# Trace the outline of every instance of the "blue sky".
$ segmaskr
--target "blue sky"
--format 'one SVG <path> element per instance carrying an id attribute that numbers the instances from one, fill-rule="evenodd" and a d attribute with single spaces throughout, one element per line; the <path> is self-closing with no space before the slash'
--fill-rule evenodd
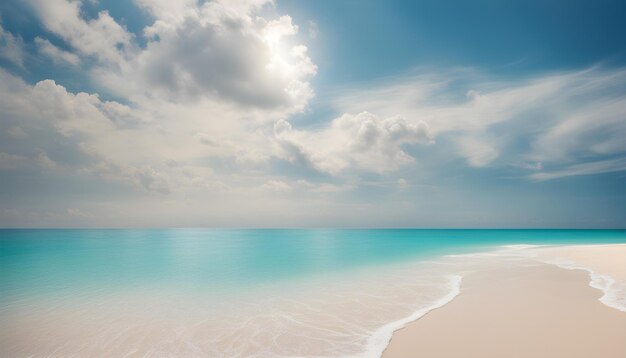
<path id="1" fill-rule="evenodd" d="M 624 227 L 626 220 L 626 102 L 626 24 L 619 20 L 626 7 L 621 1 L 283 1 L 250 0 L 205 2 L 148 0 L 123 1 L 11 0 L 0 3 L 0 225 L 5 226 L 126 226 L 363 227 Z"/>
<path id="2" fill-rule="evenodd" d="M 343 1 L 286 2 L 283 6 L 296 20 L 304 22 L 313 17 L 320 28 L 326 29 L 324 36 L 325 44 L 320 45 L 320 61 L 328 65 L 330 70 L 318 77 L 325 79 L 360 80 L 402 73 L 411 67 L 423 65 L 458 66 L 476 66 L 505 75 L 510 75 L 549 70 L 576 69 L 608 61 L 622 66 L 626 56 L 622 39 L 626 26 L 620 18 L 626 7 L 622 1 L 590 1 L 434 1 L 401 1 L 381 2 Z"/>

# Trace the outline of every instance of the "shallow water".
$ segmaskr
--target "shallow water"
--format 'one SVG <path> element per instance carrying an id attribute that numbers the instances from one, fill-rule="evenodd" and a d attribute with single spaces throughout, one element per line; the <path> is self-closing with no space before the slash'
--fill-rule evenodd
<path id="1" fill-rule="evenodd" d="M 523 244 L 626 243 L 625 231 L 570 230 L 196 230 L 0 230 L 0 355 L 95 355 L 122 356 L 126 354 L 165 356 L 323 356 L 378 355 L 397 324 L 452 297 L 463 274 L 494 263 L 480 256 L 463 254 L 493 250 L 504 245 Z M 517 262 L 526 258 L 513 249 L 496 254 L 500 262 Z"/>

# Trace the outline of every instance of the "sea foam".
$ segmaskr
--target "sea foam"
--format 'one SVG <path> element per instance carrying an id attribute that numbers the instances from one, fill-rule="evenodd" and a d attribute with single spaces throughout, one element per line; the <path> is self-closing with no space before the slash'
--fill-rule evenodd
<path id="1" fill-rule="evenodd" d="M 462 275 L 451 275 L 449 278 L 450 291 L 445 296 L 425 307 L 418 309 L 409 316 L 397 321 L 391 322 L 379 328 L 370 338 L 367 343 L 367 349 L 360 357 L 380 357 L 388 345 L 394 332 L 405 327 L 409 323 L 417 320 L 433 310 L 442 307 L 453 300 L 453 299 L 460 294 L 460 290 L 462 279 Z"/>
<path id="2" fill-rule="evenodd" d="M 547 263 L 552 264 L 565 269 L 572 270 L 582 270 L 588 272 L 590 276 L 590 286 L 603 292 L 603 296 L 599 300 L 607 306 L 621 311 L 626 312 L 626 284 L 617 281 L 611 276 L 604 274 L 599 274 L 589 267 L 583 266 L 569 259 L 558 258 L 544 261 Z"/>

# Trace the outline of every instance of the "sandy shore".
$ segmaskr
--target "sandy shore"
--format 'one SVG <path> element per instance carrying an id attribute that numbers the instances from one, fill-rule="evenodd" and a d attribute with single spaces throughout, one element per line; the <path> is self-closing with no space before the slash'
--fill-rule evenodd
<path id="1" fill-rule="evenodd" d="M 600 275 L 607 275 L 619 282 L 626 283 L 626 244 L 615 244 L 611 245 L 585 245 L 543 248 L 536 250 L 539 258 L 549 261 L 560 261 L 566 263 L 568 262 L 573 265 L 587 268 Z"/>
<path id="2" fill-rule="evenodd" d="M 588 272 L 581 270 L 568 270 L 551 265 L 538 263 L 529 267 L 513 266 L 471 274 L 464 279 L 460 295 L 447 305 L 430 313 L 395 333 L 382 357 L 622 357 L 626 357 L 626 313 L 610 307 L 599 301 L 604 292 L 589 286 L 590 277 Z M 621 278 L 626 264 L 626 245 L 605 245 L 597 246 L 550 248 L 539 252 L 542 259 L 551 258 L 573 262 L 598 270 L 604 275 L 613 275 Z"/>

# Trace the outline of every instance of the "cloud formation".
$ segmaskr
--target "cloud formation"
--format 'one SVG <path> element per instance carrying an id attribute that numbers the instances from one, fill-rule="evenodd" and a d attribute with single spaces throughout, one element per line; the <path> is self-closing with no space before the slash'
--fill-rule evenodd
<path id="1" fill-rule="evenodd" d="M 39 37 L 36 37 L 34 41 L 39 51 L 43 54 L 47 56 L 55 62 L 60 63 L 65 62 L 74 65 L 78 65 L 80 61 L 80 57 L 75 54 L 61 49 L 51 43 L 47 40 Z"/>
<path id="2" fill-rule="evenodd" d="M 10 62 L 19 67 L 24 67 L 24 59 L 25 53 L 23 47 L 23 41 L 20 36 L 16 36 L 6 30 L 5 31 L 0 22 L 0 58 L 4 59 Z"/>
<path id="3" fill-rule="evenodd" d="M 626 131 L 626 70 L 594 67 L 585 70 L 535 76 L 527 79 L 497 80 L 479 71 L 467 69 L 416 74 L 406 79 L 400 79 L 374 86 L 366 90 L 350 89 L 335 99 L 335 106 L 341 111 L 367 110 L 384 115 L 401 115 L 406 118 L 418 118 L 426 122 L 435 138 L 445 138 L 454 148 L 454 155 L 465 159 L 468 165 L 473 167 L 502 166 L 526 167 L 529 171 L 541 170 L 544 174 L 531 173 L 533 178 L 555 179 L 569 173 L 581 172 L 582 164 L 586 175 L 594 173 L 594 168 L 603 168 L 596 173 L 624 170 L 621 165 L 611 166 L 604 160 L 608 157 L 622 157 L 626 155 L 626 143 L 623 139 Z M 605 165 L 594 165 L 596 161 Z M 567 168 L 579 168 L 572 171 Z"/>
<path id="4" fill-rule="evenodd" d="M 135 213 L 149 224 L 154 217 L 167 218 L 178 212 L 201 219 L 208 216 L 226 224 L 245 214 L 260 223 L 274 211 L 295 218 L 311 218 L 311 210 L 335 223 L 350 217 L 377 219 L 383 202 L 392 221 L 418 202 L 407 197 L 429 197 L 429 203 L 459 202 L 465 194 L 441 189 L 442 182 L 466 181 L 464 175 L 495 172 L 525 185 L 541 185 L 560 178 L 624 171 L 626 154 L 626 70 L 601 66 L 566 72 L 538 72 L 530 76 L 500 77 L 478 69 L 421 68 L 400 77 L 328 90 L 317 100 L 311 83 L 318 70 L 307 49 L 307 41 L 324 42 L 316 21 L 300 24 L 269 0 L 235 0 L 195 1 L 135 0 L 149 24 L 137 32 L 107 11 L 88 12 L 94 7 L 80 0 L 28 0 L 43 29 L 31 37 L 0 28 L 0 53 L 6 68 L 0 69 L 0 170 L 11 187 L 1 192 L 0 217 L 24 217 L 32 221 L 47 220 L 106 217 L 123 226 L 122 211 Z M 65 206 L 56 214 L 27 208 L 49 187 L 49 191 L 67 190 L 55 198 Z M 38 77 L 31 72 L 45 56 L 45 65 L 60 70 L 59 78 Z M 71 203 L 64 194 L 73 193 L 77 184 L 87 194 Z"/>
<path id="5" fill-rule="evenodd" d="M 63 41 L 71 51 L 65 51 L 42 37 L 35 37 L 33 47 L 56 63 L 85 64 L 89 75 L 98 87 L 123 99 L 125 103 L 103 100 L 96 93 L 72 92 L 53 80 L 44 80 L 32 85 L 5 71 L 0 71 L 3 80 L 0 90 L 3 96 L 1 109 L 3 134 L 10 137 L 4 162 L 15 163 L 15 151 L 35 165 L 43 155 L 66 170 L 114 181 L 125 181 L 156 193 L 171 193 L 190 187 L 222 187 L 210 166 L 211 161 L 229 161 L 244 173 L 269 160 L 273 156 L 272 123 L 292 113 L 303 111 L 314 94 L 307 80 L 316 74 L 316 67 L 308 56 L 306 47 L 293 40 L 299 29 L 288 15 L 263 18 L 260 12 L 271 1 L 213 1 L 200 4 L 194 1 L 178 2 L 144 0 L 136 2 L 154 21 L 139 34 L 132 34 L 105 10 L 90 18 L 82 10 L 83 2 L 61 0 L 45 1 L 31 0 L 31 5 L 46 30 Z M 12 49 L 18 49 L 21 39 L 2 31 Z M 58 141 L 64 142 L 63 151 L 52 144 Z M 140 35 L 146 40 L 143 46 L 138 39 Z"/>
<path id="6" fill-rule="evenodd" d="M 81 9 L 82 1 L 54 0 L 29 0 L 46 29 L 63 39 L 81 55 L 89 56 L 105 63 L 119 64 L 124 61 L 126 56 L 134 50 L 133 35 L 115 21 L 106 10 L 99 12 L 95 18 L 87 20 L 82 17 Z"/>
<path id="7" fill-rule="evenodd" d="M 280 144 L 282 150 L 281 155 L 289 161 L 309 165 L 318 170 L 332 174 L 337 174 L 346 170 L 360 170 L 368 172 L 384 173 L 395 170 L 402 166 L 413 162 L 414 158 L 405 152 L 403 145 L 431 144 L 432 136 L 426 123 L 419 121 L 410 123 L 400 117 L 381 118 L 368 112 L 363 112 L 356 115 L 346 114 L 331 121 L 328 126 L 318 130 L 310 131 L 294 130 L 290 124 L 283 120 L 277 122 L 274 127 L 274 133 Z"/>
<path id="8" fill-rule="evenodd" d="M 43 80 L 32 86 L 0 69 L 0 113 L 3 141 L 1 150 L 14 152 L 11 156 L 19 156 L 32 166 L 51 170 L 62 169 L 67 173 L 93 166 L 97 166 L 104 162 L 110 165 L 122 165 L 121 157 L 116 157 L 106 142 L 123 129 L 116 124 L 117 120 L 109 109 L 112 102 L 101 101 L 97 95 L 82 93 L 72 94 L 52 80 Z"/>
<path id="9" fill-rule="evenodd" d="M 91 70 L 96 81 L 115 94 L 136 102 L 153 100 L 184 101 L 203 99 L 226 101 L 250 108 L 271 109 L 291 113 L 304 110 L 314 94 L 308 80 L 316 74 L 316 66 L 308 56 L 306 47 L 291 40 L 298 31 L 290 16 L 286 15 L 271 20 L 260 16 L 260 10 L 272 2 L 268 1 L 210 1 L 200 4 L 194 1 L 166 2 L 155 0 L 143 0 L 136 2 L 155 21 L 139 35 L 133 34 L 113 19 L 107 11 L 100 11 L 94 19 L 85 19 L 81 10 L 82 3 L 78 1 L 58 0 L 49 1 L 30 0 L 47 30 L 63 39 L 80 55 L 95 59 L 99 62 Z M 62 52 L 45 40 L 37 39 L 37 46 L 52 58 L 74 63 L 78 61 L 75 55 Z M 142 36 L 147 43 L 140 45 L 137 36 Z"/>

